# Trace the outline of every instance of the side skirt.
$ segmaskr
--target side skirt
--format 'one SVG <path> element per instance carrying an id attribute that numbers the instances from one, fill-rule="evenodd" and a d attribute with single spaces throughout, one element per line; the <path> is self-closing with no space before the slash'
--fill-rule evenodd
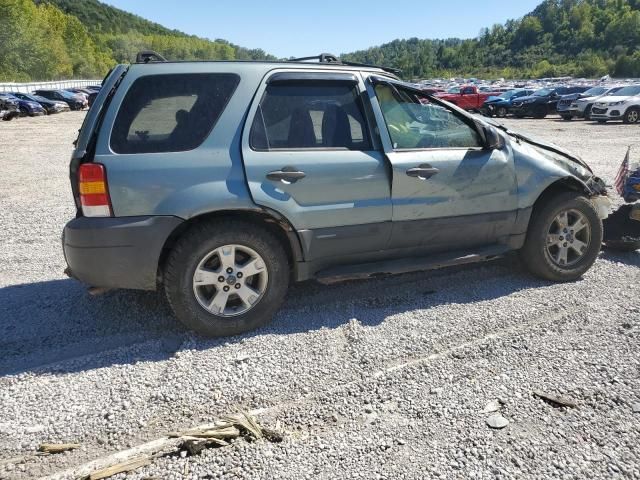
<path id="1" fill-rule="evenodd" d="M 314 277 L 323 284 L 331 284 L 349 280 L 364 279 L 380 276 L 398 274 L 437 269 L 445 267 L 467 264 L 491 260 L 506 254 L 513 249 L 506 245 L 495 245 L 472 250 L 464 250 L 419 257 L 404 258 L 333 267 L 318 272 Z"/>

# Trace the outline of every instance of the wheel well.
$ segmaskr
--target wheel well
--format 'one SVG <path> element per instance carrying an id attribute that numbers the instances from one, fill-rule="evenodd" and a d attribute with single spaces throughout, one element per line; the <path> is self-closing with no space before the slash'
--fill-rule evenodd
<path id="1" fill-rule="evenodd" d="M 177 227 L 166 240 L 161 252 L 158 264 L 158 270 L 157 275 L 158 283 L 161 283 L 164 273 L 164 268 L 170 252 L 180 237 L 196 225 L 206 222 L 219 221 L 226 219 L 240 219 L 248 223 L 252 223 L 273 233 L 280 241 L 284 247 L 291 267 L 295 266 L 297 261 L 302 259 L 302 252 L 299 239 L 294 229 L 286 220 L 277 218 L 266 212 L 261 211 L 241 210 L 228 210 L 211 212 L 188 219 Z"/>
<path id="2" fill-rule="evenodd" d="M 561 193 L 569 191 L 573 191 L 581 193 L 589 194 L 589 193 L 585 186 L 576 179 L 569 177 L 558 180 L 547 187 L 539 196 L 534 203 L 533 207 L 534 211 L 539 205 L 543 204 L 550 199 Z"/>

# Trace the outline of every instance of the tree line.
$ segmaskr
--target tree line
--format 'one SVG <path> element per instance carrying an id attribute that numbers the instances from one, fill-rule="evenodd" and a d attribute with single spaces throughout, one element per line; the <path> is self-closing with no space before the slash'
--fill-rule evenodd
<path id="1" fill-rule="evenodd" d="M 131 62 L 140 50 L 151 49 L 160 52 L 169 59 L 182 60 L 199 60 L 216 59 L 225 60 L 276 59 L 260 49 L 252 50 L 240 47 L 224 40 L 208 40 L 166 28 L 137 16 L 92 0 L 0 0 L 0 81 L 13 82 L 36 80 L 52 80 L 72 78 L 102 78 L 111 67 L 117 63 Z"/>
<path id="2" fill-rule="evenodd" d="M 617 77 L 640 77 L 640 0 L 545 0 L 529 15 L 484 29 L 473 39 L 426 40 L 415 38 L 399 40 L 365 50 L 341 55 L 347 60 L 401 68 L 406 79 L 463 76 L 519 78 L 532 78 L 566 76 L 595 77 L 607 74 Z M 154 49 L 170 59 L 191 60 L 221 59 L 226 60 L 276 59 L 261 49 L 246 49 L 221 39 L 208 40 L 173 30 L 94 0 L 0 0 L 0 81 L 52 80 L 70 78 L 101 78 L 113 64 L 131 62 L 139 50 Z"/>
<path id="3" fill-rule="evenodd" d="M 416 38 L 395 41 L 365 50 L 342 55 L 345 59 L 400 68 L 406 78 L 452 77 L 461 75 L 482 77 L 537 78 L 566 76 L 595 77 L 609 74 L 616 77 L 640 77 L 640 0 L 545 0 L 531 13 L 518 20 L 512 20 L 482 30 L 476 39 L 423 40 Z"/>

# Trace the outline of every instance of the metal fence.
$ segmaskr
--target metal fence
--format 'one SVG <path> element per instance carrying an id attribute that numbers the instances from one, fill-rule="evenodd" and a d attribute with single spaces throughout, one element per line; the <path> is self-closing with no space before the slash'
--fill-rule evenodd
<path id="1" fill-rule="evenodd" d="M 79 88 L 91 85 L 97 85 L 101 84 L 101 80 L 63 80 L 59 81 L 40 82 L 20 83 L 0 83 L 0 92 L 16 92 L 29 93 L 35 90 L 76 88 Z"/>

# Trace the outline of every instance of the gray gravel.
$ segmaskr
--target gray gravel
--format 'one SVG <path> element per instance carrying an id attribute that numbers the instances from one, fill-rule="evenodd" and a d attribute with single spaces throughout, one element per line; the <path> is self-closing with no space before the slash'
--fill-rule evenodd
<path id="1" fill-rule="evenodd" d="M 549 284 L 529 277 L 512 258 L 484 265 L 324 287 L 311 283 L 295 286 L 272 325 L 252 334 L 224 340 L 204 340 L 184 331 L 174 320 L 160 294 L 119 291 L 92 299 L 81 284 L 64 278 L 60 238 L 61 226 L 74 214 L 66 168 L 73 138 L 83 116 L 74 112 L 49 118 L 21 119 L 0 126 L 0 351 L 0 479 L 24 479 L 55 472 L 161 436 L 168 431 L 209 422 L 238 408 L 267 410 L 258 421 L 273 426 L 278 422 L 286 432 L 283 443 L 235 441 L 231 447 L 206 451 L 197 457 L 168 456 L 120 479 L 283 478 L 543 478 L 640 478 L 640 355 L 640 309 L 637 298 L 640 275 L 640 252 L 617 254 L 606 251 L 582 281 L 569 284 Z M 640 153 L 639 127 L 550 120 L 510 120 L 508 124 L 578 151 L 604 179 L 612 180 L 629 143 Z M 34 452 L 41 442 L 78 442 L 82 448 L 60 455 L 11 460 Z M 558 408 L 531 394 L 534 390 L 569 397 L 579 408 Z M 491 415 L 498 415 L 510 423 L 499 431 L 486 425 Z"/>

